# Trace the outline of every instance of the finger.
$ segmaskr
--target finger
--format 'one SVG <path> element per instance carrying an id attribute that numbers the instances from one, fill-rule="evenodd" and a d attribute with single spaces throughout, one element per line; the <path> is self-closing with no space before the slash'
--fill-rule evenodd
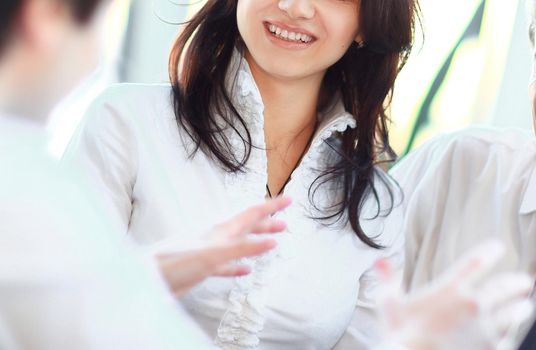
<path id="1" fill-rule="evenodd" d="M 258 255 L 271 249 L 276 246 L 276 241 L 272 239 L 266 239 L 257 241 L 249 240 L 245 240 L 242 242 L 237 242 L 227 245 L 209 247 L 175 254 L 166 254 L 158 257 L 161 270 L 170 287 L 176 295 L 180 295 L 196 284 L 219 271 L 220 273 L 229 275 L 240 276 L 250 272 L 247 267 L 241 266 L 226 269 L 225 266 L 234 260 L 244 257 Z"/>
<path id="2" fill-rule="evenodd" d="M 217 269 L 213 274 L 214 276 L 223 277 L 237 277 L 246 275 L 250 273 L 251 273 L 251 269 L 249 266 L 245 265 L 224 265 Z"/>
<path id="3" fill-rule="evenodd" d="M 522 273 L 504 273 L 491 279 L 482 287 L 477 290 L 476 293 L 479 304 L 482 310 L 491 312 L 496 309 L 500 308 L 521 298 L 524 299 L 528 298 L 532 288 L 533 284 L 532 278 L 526 274 Z"/>
<path id="4" fill-rule="evenodd" d="M 504 254 L 504 244 L 499 240 L 495 239 L 491 239 L 486 241 L 467 253 L 451 268 L 440 278 L 444 285 L 451 285 L 456 288 L 461 287 L 471 287 L 474 283 L 492 270 L 492 269 Z"/>
<path id="5" fill-rule="evenodd" d="M 284 231 L 286 229 L 287 225 L 285 221 L 273 219 L 265 219 L 257 224 L 253 227 L 251 233 L 259 234 L 268 233 L 276 233 Z"/>
<path id="6" fill-rule="evenodd" d="M 291 201 L 290 197 L 277 197 L 279 198 L 272 199 L 262 204 L 254 206 L 244 211 L 228 221 L 219 226 L 220 229 L 224 231 L 226 235 L 231 237 L 245 234 L 251 232 L 255 226 L 265 219 L 279 211 L 282 210 L 290 205 Z"/>
<path id="7" fill-rule="evenodd" d="M 232 242 L 222 245 L 211 247 L 204 249 L 204 260 L 210 265 L 212 269 L 209 274 L 211 274 L 223 265 L 235 260 L 248 257 L 257 256 L 267 252 L 272 249 L 277 245 L 277 241 L 273 239 L 252 240 L 248 239 L 244 239 L 244 240 Z"/>
<path id="8" fill-rule="evenodd" d="M 374 263 L 374 268 L 379 277 L 380 281 L 382 282 L 383 286 L 385 286 L 392 281 L 394 272 L 391 263 L 386 259 L 379 259 Z"/>
<path id="9" fill-rule="evenodd" d="M 380 259 L 375 262 L 374 269 L 377 274 L 380 281 L 378 296 L 379 305 L 381 305 L 381 311 L 385 320 L 390 327 L 397 327 L 400 323 L 402 301 L 401 296 L 400 279 L 397 273 L 394 269 L 390 261 L 386 259 Z"/>
<path id="10" fill-rule="evenodd" d="M 387 259 L 380 259 L 375 262 L 374 266 L 374 270 L 378 277 L 381 283 L 381 288 L 384 292 L 387 291 L 389 295 L 398 296 L 401 292 L 401 280 L 402 282 L 401 270 L 394 268 L 392 262 Z"/>
<path id="11" fill-rule="evenodd" d="M 529 299 L 522 299 L 515 302 L 511 303 L 497 311 L 492 317 L 493 322 L 496 334 L 506 335 L 510 330 L 514 330 L 518 329 L 520 325 L 530 319 L 534 310 L 534 305 Z"/>
<path id="12" fill-rule="evenodd" d="M 396 301 L 398 295 L 393 286 L 394 272 L 390 262 L 386 259 L 379 259 L 374 264 L 374 270 L 377 274 L 381 282 L 379 290 L 378 300 L 381 307 L 382 315 L 389 326 L 398 324 L 398 315 L 396 311 L 397 306 Z"/>
<path id="13" fill-rule="evenodd" d="M 222 258 L 227 258 L 227 260 L 234 260 L 242 258 L 249 257 L 257 256 L 261 254 L 265 253 L 271 250 L 277 246 L 277 240 L 269 238 L 268 239 L 256 240 L 246 239 L 240 242 L 232 243 L 230 245 L 226 250 L 221 252 Z"/>
<path id="14" fill-rule="evenodd" d="M 264 253 L 274 248 L 278 243 L 273 239 L 252 240 L 244 239 L 245 240 L 202 248 L 185 252 L 159 255 L 158 258 L 162 266 L 167 266 L 166 271 L 172 271 L 176 269 L 179 271 L 189 269 L 188 271 L 198 279 L 207 277 L 215 273 L 219 269 L 235 260 L 247 257 L 256 256 Z"/>

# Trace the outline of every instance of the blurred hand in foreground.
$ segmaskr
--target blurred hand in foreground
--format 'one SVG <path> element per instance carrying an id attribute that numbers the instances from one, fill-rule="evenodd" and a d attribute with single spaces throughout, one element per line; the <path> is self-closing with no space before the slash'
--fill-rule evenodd
<path id="1" fill-rule="evenodd" d="M 461 349 L 511 349 L 516 345 L 512 343 L 512 330 L 517 330 L 517 326 L 531 315 L 534 306 L 529 299 L 534 283 L 534 279 L 523 273 L 504 273 L 491 277 L 483 284 L 476 283 L 489 273 L 502 256 L 504 251 L 503 243 L 495 240 L 490 240 L 470 252 L 461 259 L 440 278 L 428 286 L 408 295 L 402 294 L 399 281 L 388 261 L 383 260 L 377 261 L 376 268 L 383 282 L 380 307 L 387 334 L 386 338 L 393 343 L 402 345 L 412 350 Z"/>

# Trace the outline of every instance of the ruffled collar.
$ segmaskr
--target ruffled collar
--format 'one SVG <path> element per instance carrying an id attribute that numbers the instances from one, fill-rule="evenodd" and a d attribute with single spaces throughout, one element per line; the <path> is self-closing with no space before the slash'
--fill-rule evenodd
<path id="1" fill-rule="evenodd" d="M 227 73 L 226 84 L 227 91 L 229 92 L 233 103 L 240 111 L 244 110 L 251 113 L 244 114 L 250 118 L 246 120 L 249 127 L 253 127 L 254 130 L 262 130 L 264 125 L 264 106 L 261 94 L 259 90 L 252 74 L 248 63 L 239 48 L 235 48 Z M 319 113 L 318 118 L 319 124 L 311 145 L 311 151 L 321 146 L 323 142 L 333 136 L 335 132 L 341 133 L 350 128 L 356 128 L 357 124 L 355 118 L 345 110 L 342 100 L 338 94 L 337 94 L 334 100 L 323 112 Z"/>
<path id="2" fill-rule="evenodd" d="M 235 285 L 229 294 L 229 306 L 220 323 L 215 341 L 223 350 L 250 350 L 258 348 L 260 342 L 259 335 L 264 326 L 266 310 L 267 290 L 264 286 L 270 283 L 279 266 L 277 261 L 284 255 L 300 246 L 300 240 L 306 235 L 295 234 L 279 235 L 280 243 L 276 249 L 260 257 L 243 259 L 243 263 L 249 265 L 253 271 L 250 275 L 235 279 Z M 239 49 L 235 49 L 227 74 L 225 85 L 234 106 L 244 118 L 254 143 L 259 147 L 252 150 L 248 162 L 248 171 L 229 174 L 223 178 L 227 187 L 231 188 L 230 196 L 236 196 L 237 200 L 229 200 L 230 203 L 258 202 L 266 197 L 267 163 L 264 140 L 264 106 L 261 95 L 248 64 Z M 308 173 L 310 168 L 316 168 L 315 164 L 323 159 L 320 148 L 324 141 L 332 136 L 334 132 L 343 132 L 349 127 L 356 128 L 356 120 L 345 110 L 339 97 L 324 113 L 319 114 L 319 125 L 310 148 L 293 177 L 300 181 L 288 183 L 287 190 L 291 191 L 291 186 L 301 186 L 301 181 L 307 182 L 308 176 L 302 176 Z M 310 233 L 315 231 L 310 227 L 299 227 L 304 224 L 298 219 L 302 217 L 302 206 L 309 205 L 306 189 L 292 192 L 295 204 L 279 215 L 287 216 L 288 232 Z M 230 138 L 231 146 L 238 150 L 243 149 L 243 142 L 234 132 Z"/>

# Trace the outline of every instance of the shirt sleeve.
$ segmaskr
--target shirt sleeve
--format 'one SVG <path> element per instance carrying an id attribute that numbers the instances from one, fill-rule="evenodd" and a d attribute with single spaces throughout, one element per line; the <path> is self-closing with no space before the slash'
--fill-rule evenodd
<path id="1" fill-rule="evenodd" d="M 372 265 L 359 279 L 359 290 L 353 315 L 350 324 L 341 338 L 333 349 L 336 350 L 348 350 L 373 349 L 383 342 L 384 335 L 381 320 L 377 312 L 377 299 L 380 293 L 381 285 L 380 278 Z M 393 267 L 396 274 L 401 274 L 403 269 L 404 259 L 404 250 L 405 238 L 401 229 L 402 212 L 395 195 L 395 199 L 393 211 L 386 217 L 377 219 L 388 237 L 381 243 L 386 247 L 379 251 L 378 258 L 387 259 Z"/>
<path id="2" fill-rule="evenodd" d="M 377 299 L 381 287 L 378 276 L 372 268 L 360 278 L 360 290 L 353 316 L 349 326 L 333 350 L 348 350 L 373 349 L 382 343 L 384 337 L 382 325 L 381 321 L 377 312 Z M 396 270 L 402 272 L 403 257 L 402 246 L 395 246 L 386 257 L 394 265 Z M 400 240 L 397 244 L 404 241 Z"/>
<path id="3" fill-rule="evenodd" d="M 422 261 L 431 260 L 431 257 L 427 257 L 420 251 L 424 240 L 435 240 L 438 236 L 425 234 L 436 231 L 436 227 L 441 227 L 443 220 L 443 214 L 445 209 L 449 179 L 447 175 L 450 171 L 451 164 L 448 152 L 452 151 L 452 147 L 448 147 L 452 140 L 451 135 L 443 135 L 427 142 L 401 160 L 390 172 L 393 177 L 402 189 L 404 197 L 402 209 L 404 215 L 403 224 L 403 229 L 405 237 L 405 259 L 403 285 L 406 289 L 410 289 L 413 278 L 413 273 L 417 264 L 422 264 Z"/>
<path id="4" fill-rule="evenodd" d="M 138 162 L 138 150 L 136 130 L 130 117 L 126 106 L 115 106 L 112 101 L 117 93 L 113 88 L 106 92 L 92 104 L 71 141 L 63 158 L 63 165 L 78 170 L 80 179 L 87 184 L 89 190 L 96 197 L 104 212 L 108 213 L 118 232 L 127 232 L 131 215 L 133 198 L 133 189 L 136 182 Z"/>

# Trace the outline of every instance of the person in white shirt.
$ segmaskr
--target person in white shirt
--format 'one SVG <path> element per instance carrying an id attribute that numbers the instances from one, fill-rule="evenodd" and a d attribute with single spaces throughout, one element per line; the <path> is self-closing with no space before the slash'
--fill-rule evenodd
<path id="1" fill-rule="evenodd" d="M 91 189 L 85 190 L 72 180 L 65 169 L 58 169 L 45 150 L 46 140 L 42 127 L 47 110 L 76 79 L 91 62 L 91 40 L 99 22 L 93 11 L 105 11 L 98 0 L 77 1 L 35 0 L 20 1 L 5 0 L 0 5 L 0 165 L 3 170 L 0 174 L 0 349 L 206 349 L 210 347 L 196 328 L 175 304 L 156 272 L 113 235 L 105 213 L 91 201 Z M 160 258 L 160 267 L 174 292 L 180 295 L 197 281 L 214 272 L 225 275 L 247 274 L 242 265 L 224 265 L 234 258 L 259 253 L 273 246 L 270 240 L 250 241 L 244 235 L 249 232 L 273 232 L 283 227 L 281 221 L 265 219 L 272 213 L 285 207 L 289 201 L 283 198 L 252 208 L 216 227 L 197 250 L 165 255 Z M 165 242 L 157 251 L 168 250 L 174 248 Z M 404 341 L 415 340 L 406 336 Z"/>
<path id="2" fill-rule="evenodd" d="M 406 261 L 404 283 L 406 290 L 412 291 L 432 282 L 465 252 L 490 237 L 500 238 L 506 244 L 506 254 L 491 275 L 507 271 L 524 271 L 536 278 L 536 140 L 532 132 L 516 129 L 499 129 L 483 127 L 472 127 L 452 134 L 440 135 L 425 143 L 400 161 L 390 172 L 403 189 L 405 196 Z M 529 0 L 531 17 L 530 36 L 534 48 L 534 32 L 536 17 L 534 0 Z M 534 110 L 536 111 L 535 82 L 530 85 Z"/>
<path id="3" fill-rule="evenodd" d="M 207 279 L 180 300 L 216 345 L 222 349 L 369 349 L 383 341 L 375 312 L 379 280 L 373 264 L 380 258 L 390 259 L 396 267 L 402 265 L 403 236 L 400 229 L 401 213 L 396 207 L 402 199 L 392 181 L 375 165 L 380 151 L 389 154 L 384 105 L 412 43 L 417 4 L 412 0 L 313 1 L 309 0 L 208 1 L 183 30 L 172 51 L 170 62 L 171 85 L 120 85 L 110 88 L 94 102 L 63 158 L 83 170 L 102 199 L 102 205 L 115 219 L 118 229 L 155 253 L 161 246 L 188 247 L 200 239 L 198 234 L 214 223 L 262 199 L 284 192 L 294 198 L 294 204 L 276 215 L 289 223 L 285 233 L 278 236 L 279 246 L 266 255 L 243 261 L 253 269 L 251 275 L 233 280 Z"/>
<path id="4" fill-rule="evenodd" d="M 414 0 L 317 1 L 313 0 L 228 0 L 207 2 L 186 26 L 172 51 L 170 69 L 172 85 L 119 85 L 109 89 L 93 103 L 63 158 L 88 174 L 94 190 L 103 196 L 103 205 L 124 233 L 148 248 L 163 241 L 186 247 L 199 239 L 198 233 L 253 203 L 283 193 L 293 198 L 293 204 L 275 216 L 288 222 L 287 230 L 277 237 L 279 243 L 272 253 L 244 261 L 253 269 L 251 275 L 233 280 L 207 279 L 180 300 L 213 341 L 222 349 L 330 349 L 343 337 L 357 349 L 370 348 L 382 340 L 374 311 L 378 282 L 373 263 L 380 258 L 391 258 L 401 267 L 403 240 L 399 227 L 386 225 L 385 215 L 401 215 L 394 207 L 401 199 L 396 187 L 376 164 L 380 147 L 389 153 L 384 103 L 411 46 L 417 6 Z M 353 332 L 345 332 L 352 321 L 357 326 Z"/>
<path id="5" fill-rule="evenodd" d="M 407 212 L 406 217 L 406 263 L 405 284 L 410 291 L 429 282 L 442 272 L 463 253 L 486 238 L 497 237 L 506 241 L 507 255 L 497 272 L 519 268 L 536 276 L 536 205 L 534 192 L 536 188 L 536 141 L 530 133 L 514 129 L 496 129 L 479 127 L 468 129 L 458 133 L 440 136 L 424 144 L 401 161 L 391 172 L 405 191 Z"/>
<path id="6" fill-rule="evenodd" d="M 98 52 L 96 39 L 107 8 L 107 1 L 3 0 L 0 6 L 0 167 L 0 310 L 0 349 L 149 349 L 209 348 L 204 336 L 177 305 L 158 274 L 163 273 L 175 294 L 181 294 L 209 275 L 243 275 L 249 272 L 247 266 L 232 263 L 235 259 L 265 252 L 275 245 L 274 239 L 248 239 L 247 234 L 251 232 L 275 233 L 284 227 L 284 223 L 268 216 L 289 204 L 289 199 L 280 198 L 250 209 L 211 230 L 204 245 L 180 254 L 173 252 L 161 257 L 160 270 L 111 234 L 112 226 L 106 215 L 92 200 L 91 191 L 79 186 L 65 169 L 59 169 L 56 162 L 47 154 L 47 139 L 42 126 L 50 109 L 93 65 Z"/>

